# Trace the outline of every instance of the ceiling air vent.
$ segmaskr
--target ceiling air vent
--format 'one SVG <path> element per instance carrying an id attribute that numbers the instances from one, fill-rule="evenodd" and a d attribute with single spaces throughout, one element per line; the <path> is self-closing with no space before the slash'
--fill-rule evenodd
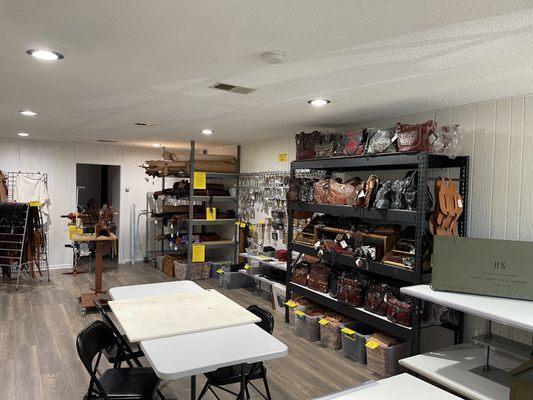
<path id="1" fill-rule="evenodd" d="M 144 122 L 134 122 L 133 124 L 134 126 L 138 126 L 154 128 L 161 128 L 164 126 L 161 124 L 152 123 Z"/>
<path id="2" fill-rule="evenodd" d="M 119 141 L 115 140 L 101 139 L 98 139 L 97 142 L 106 143 L 116 143 Z"/>
<path id="3" fill-rule="evenodd" d="M 212 88 L 230 92 L 235 93 L 247 95 L 257 90 L 257 89 L 250 88 L 239 86 L 218 82 L 211 86 L 210 87 Z"/>

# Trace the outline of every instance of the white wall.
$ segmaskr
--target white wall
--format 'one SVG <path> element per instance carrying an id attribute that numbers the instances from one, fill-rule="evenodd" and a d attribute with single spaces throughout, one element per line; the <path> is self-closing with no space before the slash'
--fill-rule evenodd
<path id="1" fill-rule="evenodd" d="M 533 241 L 533 157 L 533 95 L 526 95 L 458 106 L 383 120 L 354 124 L 353 128 L 364 127 L 393 127 L 397 122 L 410 123 L 418 123 L 433 119 L 439 124 L 459 124 L 465 131 L 464 147 L 462 153 L 470 156 L 470 197 L 468 205 L 468 216 L 469 236 L 474 237 L 529 241 Z M 277 163 L 277 152 L 289 152 L 289 161 L 295 158 L 294 135 L 250 142 L 241 145 L 243 171 L 247 172 L 289 168 L 289 163 Z M 532 335 L 523 331 L 495 324 L 494 332 L 531 345 Z M 467 316 L 465 330 L 465 338 L 467 339 L 484 331 L 484 320 Z"/>
<path id="2" fill-rule="evenodd" d="M 121 166 L 119 219 L 121 239 L 119 245 L 119 262 L 128 262 L 131 258 L 129 246 L 130 240 L 130 206 L 135 203 L 137 211 L 145 208 L 147 191 L 160 190 L 161 184 L 159 179 L 149 178 L 148 183 L 145 179 L 147 176 L 139 165 L 145 160 L 161 158 L 161 150 L 105 145 L 80 144 L 16 139 L 0 139 L 0 169 L 4 171 L 38 171 L 48 173 L 48 185 L 51 201 L 50 212 L 51 216 L 50 237 L 50 266 L 70 266 L 72 254 L 70 250 L 63 245 L 68 242 L 68 237 L 65 219 L 59 217 L 75 210 L 76 163 L 114 165 Z M 145 221 L 141 217 L 138 229 L 136 253 L 136 259 L 143 260 L 145 249 L 144 243 Z M 127 193 L 126 188 L 131 189 Z"/>

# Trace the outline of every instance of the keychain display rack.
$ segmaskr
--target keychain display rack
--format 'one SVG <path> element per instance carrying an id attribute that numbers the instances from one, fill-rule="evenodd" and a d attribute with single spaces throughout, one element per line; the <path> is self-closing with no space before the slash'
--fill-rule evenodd
<path id="1" fill-rule="evenodd" d="M 293 161 L 291 165 L 291 177 L 310 170 L 321 170 L 330 173 L 336 172 L 379 171 L 416 170 L 418 174 L 417 208 L 413 210 L 381 210 L 305 202 L 290 203 L 288 221 L 288 244 L 287 287 L 286 298 L 290 299 L 293 293 L 301 295 L 316 303 L 371 326 L 378 330 L 410 342 L 412 355 L 419 353 L 422 324 L 422 303 L 418 300 L 413 301 L 412 326 L 408 327 L 392 322 L 383 317 L 338 301 L 328 295 L 289 281 L 294 263 L 292 252 L 317 256 L 317 250 L 312 246 L 302 244 L 293 241 L 295 212 L 305 211 L 343 217 L 355 217 L 365 221 L 386 224 L 392 223 L 415 227 L 415 267 L 411 269 L 391 266 L 375 261 L 367 262 L 363 272 L 372 278 L 394 282 L 399 287 L 429 282 L 431 274 L 422 267 L 423 261 L 424 243 L 428 242 L 427 218 L 431 210 L 423 209 L 426 202 L 429 171 L 449 168 L 459 171 L 459 191 L 465 203 L 464 212 L 458 223 L 459 235 L 463 237 L 466 233 L 468 194 L 468 175 L 469 157 L 450 157 L 420 153 L 396 153 L 367 157 L 350 157 Z M 326 252 L 325 258 L 333 263 L 336 268 L 347 271 L 358 270 L 353 257 Z M 463 342 L 463 314 L 458 325 L 442 324 L 455 332 L 455 344 Z M 288 321 L 288 310 L 285 317 Z"/>
<path id="2" fill-rule="evenodd" d="M 147 194 L 147 232 L 150 220 L 154 221 L 154 247 L 152 254 L 147 250 L 145 261 L 154 263 L 158 256 L 170 253 L 187 254 L 187 262 L 190 267 L 193 263 L 192 258 L 194 242 L 195 227 L 199 227 L 203 233 L 207 226 L 225 225 L 231 227 L 231 233 L 227 239 L 200 243 L 205 245 L 206 261 L 209 261 L 208 251 L 218 249 L 231 250 L 231 261 L 236 262 L 238 250 L 238 231 L 235 218 L 229 219 L 219 219 L 211 220 L 194 218 L 194 206 L 200 204 L 206 206 L 215 206 L 220 203 L 231 204 L 237 212 L 239 200 L 240 154 L 240 146 L 237 146 L 237 171 L 232 173 L 196 171 L 195 164 L 196 146 L 195 141 L 190 141 L 189 170 L 188 174 L 173 174 L 161 178 L 161 191 L 165 190 L 170 178 L 188 179 L 190 183 L 189 195 L 179 199 L 188 205 L 187 234 L 187 245 L 170 244 L 163 238 L 159 249 L 155 250 L 157 246 L 155 236 L 158 232 L 163 237 L 167 234 L 161 215 L 165 212 L 158 212 L 149 207 L 150 194 Z M 198 196 L 194 194 L 194 182 L 195 172 L 205 172 L 206 182 L 229 182 L 237 188 L 234 196 Z M 146 237 L 146 250 L 150 241 L 148 233 Z"/>

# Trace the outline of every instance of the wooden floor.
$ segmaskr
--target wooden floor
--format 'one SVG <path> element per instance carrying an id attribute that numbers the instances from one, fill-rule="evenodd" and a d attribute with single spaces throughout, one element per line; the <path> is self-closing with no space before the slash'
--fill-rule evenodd
<path id="1" fill-rule="evenodd" d="M 60 270 L 51 272 L 52 283 L 25 280 L 17 293 L 12 282 L 0 279 L 0 399 L 5 400 L 23 400 L 53 399 L 67 400 L 82 399 L 88 384 L 88 376 L 77 355 L 75 341 L 77 333 L 92 320 L 98 318 L 97 314 L 81 315 L 77 296 L 93 286 L 94 276 L 91 272 L 74 277 L 62 274 Z M 274 313 L 276 317 L 275 336 L 289 347 L 289 357 L 267 362 L 269 382 L 274 399 L 310 399 L 353 386 L 375 378 L 366 369 L 343 357 L 342 353 L 323 348 L 296 336 L 278 314 Z M 115 268 L 105 268 L 104 286 L 108 288 L 117 286 L 165 281 L 171 280 L 159 271 L 143 264 L 133 266 L 125 265 Z M 243 289 L 225 290 L 219 288 L 215 280 L 198 282 L 205 287 L 215 287 L 223 293 L 244 306 L 257 304 L 268 307 L 268 302 Z M 167 399 L 189 399 L 189 379 L 163 383 L 162 391 Z M 198 377 L 198 386 L 203 385 L 204 377 Z M 252 391 L 252 398 L 257 399 L 261 397 Z M 204 399 L 215 399 L 209 393 Z M 232 398 L 221 394 L 221 399 Z"/>

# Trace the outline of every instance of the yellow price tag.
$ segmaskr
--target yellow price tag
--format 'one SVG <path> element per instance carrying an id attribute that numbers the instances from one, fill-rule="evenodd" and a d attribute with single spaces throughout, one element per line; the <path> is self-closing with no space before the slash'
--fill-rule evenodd
<path id="1" fill-rule="evenodd" d="M 201 262 L 205 262 L 205 245 L 201 244 L 196 244 L 192 246 L 192 262 L 194 263 Z"/>
<path id="2" fill-rule="evenodd" d="M 299 316 L 297 317 L 301 318 L 305 316 L 305 313 L 303 311 L 299 310 L 295 310 L 294 312 L 296 316 Z"/>
<path id="3" fill-rule="evenodd" d="M 372 350 L 377 348 L 381 346 L 380 345 L 378 342 L 371 340 L 370 340 L 364 345 L 368 348 L 372 349 Z"/>
<path id="4" fill-rule="evenodd" d="M 357 333 L 353 330 L 349 328 L 345 327 L 341 329 L 341 332 L 346 333 L 344 334 L 352 336 L 356 334 Z"/>
<path id="5" fill-rule="evenodd" d="M 241 221 L 240 226 L 241 228 L 245 228 L 246 227 L 246 223 L 242 222 Z"/>
<path id="6" fill-rule="evenodd" d="M 247 263 L 244 267 L 245 270 L 249 270 L 250 268 L 250 267 Z"/>
<path id="7" fill-rule="evenodd" d="M 193 188 L 196 189 L 206 189 L 206 173 L 204 172 L 194 172 L 194 183 Z"/>
<path id="8" fill-rule="evenodd" d="M 258 224 L 261 225 L 265 225 L 265 221 L 263 220 L 259 220 Z"/>
<path id="9" fill-rule="evenodd" d="M 41 205 L 42 204 L 38 201 L 30 201 L 29 204 L 29 206 L 34 207 L 40 207 Z"/>
<path id="10" fill-rule="evenodd" d="M 254 225 L 250 225 L 249 229 L 250 229 L 251 232 L 254 232 L 256 229 Z"/>
<path id="11" fill-rule="evenodd" d="M 240 226 L 241 225 L 241 221 L 237 221 L 236 220 L 235 225 Z"/>
<path id="12" fill-rule="evenodd" d="M 216 220 L 216 211 L 217 211 L 215 207 L 207 207 L 206 210 L 206 220 L 208 221 L 212 221 Z"/>
<path id="13" fill-rule="evenodd" d="M 224 270 L 220 268 L 221 269 L 217 269 L 216 272 L 216 273 L 220 274 L 224 274 Z"/>
<path id="14" fill-rule="evenodd" d="M 285 306 L 286 304 L 289 308 L 293 308 L 297 306 L 297 303 L 293 302 L 295 301 L 290 300 L 286 302 L 285 301 Z"/>
<path id="15" fill-rule="evenodd" d="M 278 160 L 279 162 L 283 162 L 287 161 L 287 153 L 279 153 L 278 156 Z"/>
<path id="16" fill-rule="evenodd" d="M 319 322 L 320 325 L 324 326 L 328 324 L 329 324 L 330 321 L 326 319 L 320 319 Z"/>

